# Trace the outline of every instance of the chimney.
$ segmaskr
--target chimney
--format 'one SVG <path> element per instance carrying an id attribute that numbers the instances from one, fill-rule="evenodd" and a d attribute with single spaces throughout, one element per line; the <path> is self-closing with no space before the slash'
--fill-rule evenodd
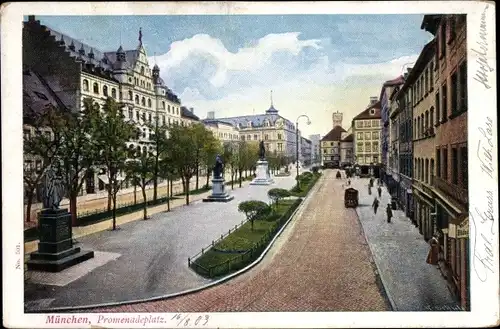
<path id="1" fill-rule="evenodd" d="M 371 105 L 375 104 L 378 100 L 378 97 L 374 96 L 370 97 L 370 105 Z"/>
<path id="2" fill-rule="evenodd" d="M 207 114 L 207 119 L 215 119 L 215 112 L 213 111 L 209 111 Z"/>

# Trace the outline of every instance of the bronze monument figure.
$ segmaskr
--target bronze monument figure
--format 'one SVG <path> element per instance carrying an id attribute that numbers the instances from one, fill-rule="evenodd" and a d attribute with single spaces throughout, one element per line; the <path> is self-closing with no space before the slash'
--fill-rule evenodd
<path id="1" fill-rule="evenodd" d="M 261 160 L 265 160 L 265 149 L 264 142 L 262 141 L 260 141 L 259 146 L 259 157 Z"/>
<path id="2" fill-rule="evenodd" d="M 65 192 L 64 180 L 61 174 L 59 166 L 56 160 L 55 164 L 49 166 L 46 171 L 44 176 L 43 193 L 43 207 L 46 209 L 59 209 L 60 202 L 64 196 Z"/>

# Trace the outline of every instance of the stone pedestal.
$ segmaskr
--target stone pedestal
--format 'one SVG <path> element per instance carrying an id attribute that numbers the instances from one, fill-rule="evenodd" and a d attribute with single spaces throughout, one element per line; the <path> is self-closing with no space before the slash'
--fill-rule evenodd
<path id="1" fill-rule="evenodd" d="M 74 247 L 72 237 L 71 214 L 65 209 L 46 209 L 41 212 L 39 223 L 39 238 L 38 251 L 31 253 L 30 258 L 27 263 L 28 270 L 33 270 L 49 272 L 59 272 L 67 268 L 94 257 L 94 251 L 83 251 L 78 247 Z"/>
<path id="2" fill-rule="evenodd" d="M 212 194 L 203 200 L 203 202 L 226 202 L 230 201 L 234 199 L 234 196 L 230 196 L 225 190 L 225 180 L 222 178 L 215 178 L 213 179 L 212 180 Z"/>
<path id="3" fill-rule="evenodd" d="M 274 183 L 274 181 L 271 177 L 268 166 L 268 162 L 265 160 L 258 160 L 256 166 L 256 178 L 249 184 L 254 185 L 269 185 Z"/>

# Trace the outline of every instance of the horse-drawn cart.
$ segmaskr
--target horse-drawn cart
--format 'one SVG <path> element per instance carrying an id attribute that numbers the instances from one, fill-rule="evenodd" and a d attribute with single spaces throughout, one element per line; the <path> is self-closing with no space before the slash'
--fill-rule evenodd
<path id="1" fill-rule="evenodd" d="M 357 190 L 353 188 L 348 188 L 345 190 L 344 199 L 344 203 L 346 208 L 352 207 L 354 208 L 358 206 L 359 198 L 358 194 L 359 194 Z"/>

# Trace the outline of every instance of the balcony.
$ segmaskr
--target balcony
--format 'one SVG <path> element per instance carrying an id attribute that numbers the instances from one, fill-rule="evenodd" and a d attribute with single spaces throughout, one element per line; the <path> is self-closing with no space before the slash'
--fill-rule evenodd
<path id="1" fill-rule="evenodd" d="M 432 177 L 433 183 L 436 188 L 442 191 L 463 204 L 468 204 L 468 190 L 462 188 L 462 187 L 452 184 L 445 180 L 439 177 L 433 176 Z"/>
<path id="2" fill-rule="evenodd" d="M 427 194 L 431 195 L 432 197 L 433 193 L 430 187 L 426 184 L 420 181 L 414 180 L 412 182 L 415 187 L 420 190 Z M 432 176 L 431 178 L 431 185 L 432 183 Z"/>

